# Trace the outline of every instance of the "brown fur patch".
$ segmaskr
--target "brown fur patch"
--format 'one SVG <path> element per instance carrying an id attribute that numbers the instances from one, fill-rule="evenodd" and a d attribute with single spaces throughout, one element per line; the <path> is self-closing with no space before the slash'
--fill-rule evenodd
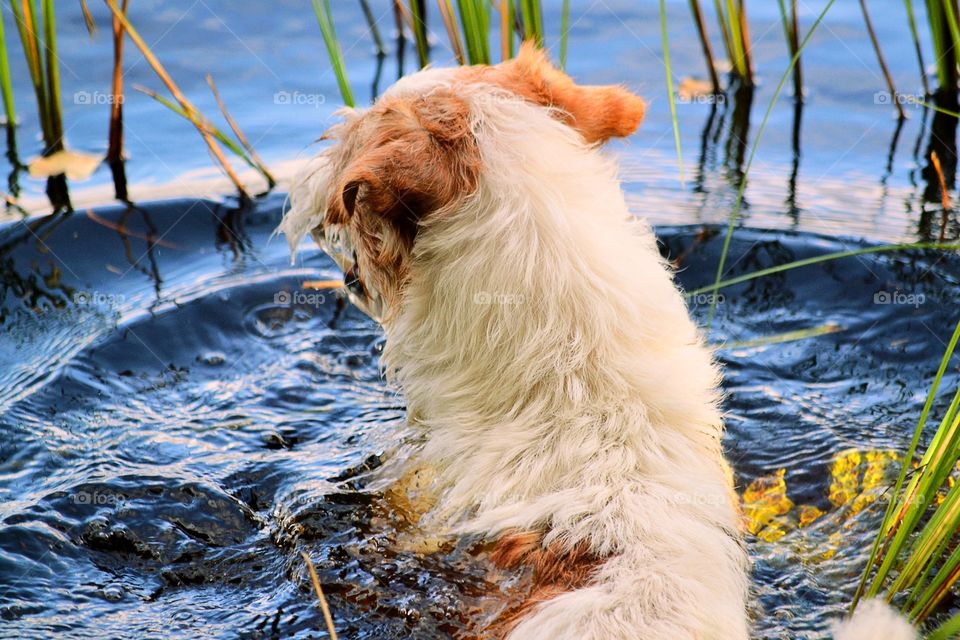
<path id="1" fill-rule="evenodd" d="M 586 542 L 581 542 L 569 549 L 557 541 L 544 547 L 542 534 L 538 532 L 519 532 L 506 535 L 497 540 L 489 550 L 489 558 L 499 569 L 514 570 L 526 567 L 531 569 L 531 578 L 528 590 L 523 599 L 507 606 L 494 623 L 483 630 L 482 637 L 503 638 L 537 605 L 566 592 L 578 589 L 588 584 L 593 572 L 604 560 L 591 552 Z"/>
<path id="2" fill-rule="evenodd" d="M 568 75 L 551 65 L 545 53 L 527 41 L 522 46 L 517 57 L 495 66 L 477 66 L 465 68 L 462 72 L 469 78 L 498 85 L 526 99 L 541 105 L 559 109 L 562 120 L 579 131 L 588 143 L 603 142 L 612 137 L 626 137 L 635 132 L 641 123 L 645 114 L 646 104 L 642 99 L 619 86 L 599 86 L 577 85 Z"/>
<path id="3" fill-rule="evenodd" d="M 388 309 L 393 307 L 408 273 L 410 255 L 420 222 L 425 216 L 456 206 L 458 201 L 475 190 L 479 179 L 480 154 L 470 128 L 468 104 L 446 89 L 438 89 L 425 96 L 387 98 L 374 105 L 366 115 L 346 125 L 340 136 L 342 145 L 350 151 L 339 182 L 327 203 L 325 225 L 348 225 L 355 244 L 361 282 L 370 281 L 385 299 Z"/>

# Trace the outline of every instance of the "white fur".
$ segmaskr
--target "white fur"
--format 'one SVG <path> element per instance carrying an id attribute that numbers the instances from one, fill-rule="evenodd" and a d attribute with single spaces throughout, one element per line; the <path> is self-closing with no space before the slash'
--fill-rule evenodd
<path id="1" fill-rule="evenodd" d="M 885 602 L 879 599 L 873 599 L 864 602 L 857 607 L 850 618 L 832 625 L 832 633 L 834 640 L 916 640 L 917 636 L 915 628 L 895 610 Z"/>
<path id="2" fill-rule="evenodd" d="M 439 471 L 440 503 L 431 518 L 457 532 L 492 537 L 513 530 L 546 530 L 546 543 L 587 544 L 593 552 L 607 559 L 588 585 L 537 606 L 511 633 L 512 640 L 746 639 L 747 560 L 722 458 L 718 373 L 645 223 L 632 222 L 616 174 L 616 166 L 547 111 L 487 85 L 457 85 L 458 94 L 471 101 L 472 124 L 484 164 L 479 188 L 460 209 L 427 222 L 416 239 L 410 280 L 399 313 L 385 325 L 384 367 L 406 394 L 410 422 L 430 434 L 421 457 Z M 292 210 L 282 224 L 293 244 L 317 223 L 332 180 L 320 162 L 291 196 Z M 392 95 L 455 84 L 455 77 L 443 71 L 426 71 L 393 87 Z"/>

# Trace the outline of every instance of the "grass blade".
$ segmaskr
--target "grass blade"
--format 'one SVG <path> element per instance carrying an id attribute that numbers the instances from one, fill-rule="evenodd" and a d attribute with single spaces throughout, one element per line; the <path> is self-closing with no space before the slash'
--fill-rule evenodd
<path id="1" fill-rule="evenodd" d="M 327 603 L 315 568 L 309 556 L 306 552 L 301 552 L 303 558 L 307 566 L 311 581 L 318 599 L 328 632 L 331 640 L 338 640 L 337 635 L 329 608 Z"/>
<path id="2" fill-rule="evenodd" d="M 539 49 L 544 47 L 544 35 L 541 8 L 539 0 L 520 0 L 522 20 L 523 20 L 524 34 L 526 40 L 533 40 Z"/>
<path id="3" fill-rule="evenodd" d="M 111 109 L 108 140 L 108 150 L 106 158 L 108 162 L 113 163 L 122 161 L 123 149 L 123 129 L 122 118 L 123 84 L 122 61 L 123 56 L 124 30 L 120 20 L 113 15 L 112 25 L 113 51 L 114 55 L 111 90 Z M 121 11 L 126 15 L 128 7 L 128 0 L 123 0 Z"/>
<path id="4" fill-rule="evenodd" d="M 928 636 L 927 640 L 949 640 L 957 638 L 960 634 L 960 612 L 958 614 L 949 619 Z"/>
<path id="5" fill-rule="evenodd" d="M 207 74 L 206 79 L 212 94 L 224 118 L 230 127 L 236 137 L 246 152 L 246 156 L 241 155 L 242 158 L 250 164 L 264 177 L 268 185 L 268 189 L 272 190 L 276 186 L 276 181 L 243 132 L 236 121 L 231 115 L 222 99 L 211 75 Z"/>
<path id="6" fill-rule="evenodd" d="M 745 53 L 743 45 L 744 41 L 741 29 L 741 23 L 738 12 L 738 5 L 735 0 L 726 0 L 726 15 L 728 20 L 732 57 L 731 62 L 735 71 L 743 83 L 749 84 Z"/>
<path id="7" fill-rule="evenodd" d="M 262 169 L 254 160 L 247 155 L 243 148 L 212 123 L 202 118 L 200 122 L 204 131 L 226 147 L 233 153 L 240 158 L 253 169 L 259 172 L 269 181 Z M 133 88 L 150 97 L 184 119 L 193 122 L 188 112 L 183 107 L 148 88 L 138 85 Z"/>
<path id="8" fill-rule="evenodd" d="M 81 11 L 88 34 L 92 37 L 95 36 L 97 30 L 95 22 L 86 0 L 79 0 Z"/>
<path id="9" fill-rule="evenodd" d="M 10 0 L 10 4 L 18 30 L 35 94 L 37 103 L 38 114 L 45 143 L 53 138 L 47 111 L 48 104 L 44 79 L 44 72 L 42 59 L 40 55 L 39 38 L 36 28 L 36 11 L 32 0 L 22 0 L 22 4 L 18 7 L 17 0 Z"/>
<path id="10" fill-rule="evenodd" d="M 560 45 L 559 62 L 561 70 L 565 71 L 568 47 L 569 26 L 570 4 L 570 0 L 563 0 L 561 12 L 561 24 Z"/>
<path id="11" fill-rule="evenodd" d="M 429 63 L 429 49 L 427 29 L 424 12 L 425 6 L 421 0 L 409 0 L 409 19 L 411 28 L 413 32 L 418 56 L 418 60 L 421 68 L 426 67 Z"/>
<path id="12" fill-rule="evenodd" d="M 449 40 L 458 64 L 462 65 L 466 64 L 466 59 L 464 51 L 456 25 L 453 8 L 450 0 L 437 0 L 438 6 L 444 26 L 447 32 Z"/>
<path id="13" fill-rule="evenodd" d="M 46 61 L 45 65 L 46 93 L 48 103 L 47 110 L 50 123 L 51 139 L 45 141 L 48 151 L 56 152 L 64 149 L 59 69 L 57 54 L 54 0 L 42 0 L 42 4 Z"/>
<path id="14" fill-rule="evenodd" d="M 920 44 L 918 32 L 912 0 L 905 0 L 905 5 L 907 13 L 909 25 L 918 63 L 924 91 L 924 95 L 930 95 L 930 89 L 921 45 Z"/>
<path id="15" fill-rule="evenodd" d="M 370 8 L 368 0 L 359 0 L 361 8 L 366 20 L 375 44 L 377 55 L 382 57 L 386 55 L 386 50 L 374 15 Z"/>
<path id="16" fill-rule="evenodd" d="M 697 28 L 702 50 L 704 55 L 714 94 L 719 95 L 722 91 L 721 85 L 717 71 L 711 44 L 709 38 L 701 6 L 699 0 L 689 0 L 691 11 Z"/>
<path id="17" fill-rule="evenodd" d="M 732 61 L 734 59 L 731 38 L 727 25 L 727 18 L 721 0 L 714 0 L 715 13 L 718 19 L 718 23 L 720 28 L 723 41 L 728 60 Z"/>
<path id="18" fill-rule="evenodd" d="M 16 124 L 16 118 L 11 76 L 9 67 L 9 63 L 6 45 L 5 33 L 2 19 L 0 19 L 0 92 L 2 92 L 2 96 L 7 124 L 8 127 L 13 128 Z"/>
<path id="19" fill-rule="evenodd" d="M 312 0 L 312 4 L 328 53 L 338 84 L 344 104 L 350 107 L 355 107 L 355 102 L 348 78 L 342 52 L 336 34 L 329 0 Z"/>
<path id="20" fill-rule="evenodd" d="M 789 17 L 784 0 L 778 0 L 778 5 L 781 16 L 782 25 L 787 42 L 791 55 L 796 54 L 799 47 L 799 32 L 797 16 L 797 9 L 796 0 L 791 0 L 791 11 Z M 801 63 L 799 56 L 793 72 L 795 99 L 802 102 L 803 98 L 803 89 Z"/>
<path id="21" fill-rule="evenodd" d="M 676 98 L 673 85 L 672 72 L 672 66 L 670 60 L 665 0 L 659 0 L 659 16 L 664 60 L 666 83 L 672 122 L 675 146 L 677 155 L 679 171 L 679 180 L 682 188 L 684 185 L 683 163 L 681 143 L 676 106 Z"/>
<path id="22" fill-rule="evenodd" d="M 864 255 L 915 250 L 935 250 L 960 251 L 960 244 L 922 243 L 905 243 L 863 248 L 826 254 L 767 268 L 718 282 L 686 292 L 688 298 L 700 295 L 765 277 L 776 275 L 791 270 L 842 259 Z"/>
<path id="23" fill-rule="evenodd" d="M 868 11 L 866 0 L 859 0 L 866 28 L 877 58 L 880 67 L 889 91 L 892 101 L 896 107 L 899 119 L 905 119 L 905 113 L 888 67 L 885 60 Z"/>
<path id="24" fill-rule="evenodd" d="M 484 4 L 484 0 L 459 0 L 458 3 L 464 37 L 466 44 L 468 60 L 470 64 L 487 64 L 491 63 L 489 48 L 488 18 Z"/>

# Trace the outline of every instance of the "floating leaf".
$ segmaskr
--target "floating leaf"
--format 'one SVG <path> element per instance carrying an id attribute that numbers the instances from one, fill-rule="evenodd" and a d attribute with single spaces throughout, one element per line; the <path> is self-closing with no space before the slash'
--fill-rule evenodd
<path id="1" fill-rule="evenodd" d="M 311 280 L 309 281 L 304 281 L 301 286 L 306 290 L 323 290 L 344 288 L 344 280 Z"/>
<path id="2" fill-rule="evenodd" d="M 43 178 L 65 174 L 69 180 L 80 181 L 85 180 L 90 177 L 102 161 L 102 157 L 95 155 L 65 150 L 60 150 L 48 156 L 40 156 L 31 160 L 28 165 L 29 175 L 34 178 Z"/>
<path id="3" fill-rule="evenodd" d="M 825 512 L 814 505 L 801 505 L 798 507 L 799 517 L 799 521 L 798 523 L 801 528 L 808 526 L 817 520 L 825 514 Z"/>
<path id="4" fill-rule="evenodd" d="M 704 96 L 712 96 L 714 92 L 713 84 L 709 81 L 690 77 L 684 77 L 678 85 L 677 93 L 680 100 L 688 102 Z"/>

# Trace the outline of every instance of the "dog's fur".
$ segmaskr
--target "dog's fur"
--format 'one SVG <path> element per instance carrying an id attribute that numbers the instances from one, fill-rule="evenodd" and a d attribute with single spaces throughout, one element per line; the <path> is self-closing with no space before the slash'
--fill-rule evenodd
<path id="1" fill-rule="evenodd" d="M 434 468 L 438 503 L 425 518 L 434 526 L 491 540 L 491 560 L 505 568 L 533 567 L 529 598 L 494 622 L 483 635 L 521 640 L 746 639 L 747 562 L 730 472 L 723 458 L 717 370 L 658 251 L 650 227 L 630 217 L 613 162 L 599 154 L 598 143 L 634 132 L 644 115 L 644 102 L 621 88 L 578 86 L 527 44 L 517 59 L 492 67 L 427 70 L 401 80 L 366 111 L 346 110 L 343 122 L 327 135 L 336 142 L 312 163 L 291 193 L 291 209 L 281 226 L 293 248 L 310 231 L 348 274 L 355 303 L 382 322 L 386 337 L 383 367 L 405 392 L 410 422 L 429 434 L 418 461 Z"/>

